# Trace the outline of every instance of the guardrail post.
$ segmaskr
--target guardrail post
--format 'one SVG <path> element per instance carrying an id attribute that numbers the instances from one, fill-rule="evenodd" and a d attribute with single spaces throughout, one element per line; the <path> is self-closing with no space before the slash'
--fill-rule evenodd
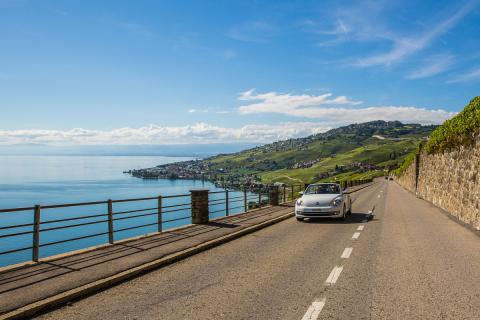
<path id="1" fill-rule="evenodd" d="M 37 262 L 38 262 L 39 258 L 39 246 L 40 236 L 39 238 L 40 230 L 40 219 L 41 209 L 40 205 L 35 205 L 34 209 L 34 213 L 33 234 L 33 238 L 32 261 Z"/>
<path id="2" fill-rule="evenodd" d="M 309 184 L 307 183 L 305 183 L 304 186 L 304 190 L 306 190 L 308 188 Z"/>
<path id="3" fill-rule="evenodd" d="M 158 196 L 158 215 L 157 219 L 158 227 L 158 232 L 162 232 L 163 228 L 162 227 L 163 222 L 162 224 L 162 197 L 160 196 Z"/>
<path id="4" fill-rule="evenodd" d="M 258 196 L 259 194 L 258 203 L 258 207 L 261 208 L 261 199 L 262 201 L 261 196 L 262 189 L 259 189 L 259 193 Z"/>
<path id="5" fill-rule="evenodd" d="M 275 206 L 279 205 L 279 187 L 274 185 L 275 186 L 270 186 L 269 193 L 269 204 L 273 206 Z"/>
<path id="6" fill-rule="evenodd" d="M 244 188 L 243 192 L 244 200 L 244 212 L 247 212 L 248 211 L 247 196 L 247 192 L 245 188 Z"/>
<path id="7" fill-rule="evenodd" d="M 112 244 L 114 243 L 113 226 L 113 203 L 111 199 L 109 199 L 108 202 L 108 229 L 109 243 Z"/>
<path id="8" fill-rule="evenodd" d="M 196 190 L 190 190 L 191 196 L 192 224 L 201 224 L 209 222 L 209 190 L 205 189 L 198 189 Z"/>
<path id="9" fill-rule="evenodd" d="M 226 216 L 229 216 L 229 192 L 230 191 L 226 190 L 226 195 L 225 193 L 226 201 Z"/>
<path id="10" fill-rule="evenodd" d="M 291 201 L 295 200 L 294 199 L 294 186 L 292 183 L 291 188 Z"/>
<path id="11" fill-rule="evenodd" d="M 283 188 L 283 203 L 287 202 L 286 201 L 286 186 L 284 183 Z"/>

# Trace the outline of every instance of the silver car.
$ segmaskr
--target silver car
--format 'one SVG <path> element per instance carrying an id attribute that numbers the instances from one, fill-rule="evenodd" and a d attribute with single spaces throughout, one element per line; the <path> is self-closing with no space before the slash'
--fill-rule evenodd
<path id="1" fill-rule="evenodd" d="M 331 218 L 338 218 L 345 220 L 347 215 L 351 213 L 351 200 L 349 194 L 344 193 L 340 185 L 336 183 L 321 183 L 317 184 L 312 184 L 302 193 L 302 197 L 297 200 L 295 204 L 295 216 L 298 221 L 302 221 L 306 218 L 322 218 L 326 217 Z"/>

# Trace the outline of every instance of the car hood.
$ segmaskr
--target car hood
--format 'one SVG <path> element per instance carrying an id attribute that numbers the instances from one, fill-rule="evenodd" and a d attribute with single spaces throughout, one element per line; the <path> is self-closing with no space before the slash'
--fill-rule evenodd
<path id="1" fill-rule="evenodd" d="M 308 195 L 304 195 L 301 197 L 304 206 L 330 206 L 333 199 L 341 195 L 339 194 L 310 194 Z"/>

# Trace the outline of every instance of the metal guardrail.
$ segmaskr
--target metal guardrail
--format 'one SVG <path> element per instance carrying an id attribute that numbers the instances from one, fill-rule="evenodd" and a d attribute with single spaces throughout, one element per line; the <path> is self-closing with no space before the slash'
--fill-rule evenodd
<path id="1" fill-rule="evenodd" d="M 31 261 L 39 261 L 41 249 L 98 237 L 105 237 L 104 243 L 113 244 L 121 233 L 131 230 L 153 228 L 155 232 L 164 232 L 164 226 L 177 221 L 186 220 L 186 224 L 191 223 L 191 194 L 176 195 L 126 199 L 61 204 L 55 205 L 37 205 L 29 207 L 0 209 L 0 215 L 22 213 L 30 222 L 0 226 L 0 240 L 7 238 L 12 245 L 30 242 L 24 237 L 31 237 L 31 245 L 18 247 L 6 250 L 0 250 L 0 256 L 31 250 Z M 247 191 L 234 191 L 230 190 L 209 192 L 209 213 L 213 215 L 228 216 L 233 213 L 247 212 L 249 210 L 266 206 L 269 200 L 268 188 Z M 78 208 L 74 214 L 67 212 L 71 208 Z M 131 204 L 126 208 L 121 207 L 125 204 Z"/>
<path id="2" fill-rule="evenodd" d="M 242 212 L 246 212 L 253 209 L 264 207 L 269 204 L 270 200 L 269 187 L 265 187 L 247 191 L 245 189 L 241 191 L 230 190 L 209 192 L 209 214 L 225 213 L 225 216 L 229 216 L 234 210 L 244 210 Z M 211 199 L 210 195 L 214 196 Z"/>
<path id="3" fill-rule="evenodd" d="M 32 245 L 13 249 L 0 251 L 0 256 L 17 252 L 31 250 L 32 254 L 31 261 L 38 261 L 41 248 L 102 236 L 108 236 L 108 243 L 113 244 L 115 240 L 115 236 L 124 231 L 156 226 L 156 232 L 162 232 L 164 224 L 175 221 L 191 219 L 191 210 L 190 194 L 182 194 L 183 195 L 161 196 L 155 197 L 88 202 L 41 206 L 37 205 L 30 207 L 6 209 L 0 209 L 0 214 L 31 211 L 33 215 L 33 223 L 24 223 L 0 227 L 0 239 L 9 238 L 16 238 L 27 235 L 32 235 Z M 68 237 L 50 241 L 41 242 L 39 237 L 62 230 L 89 227 L 88 229 L 100 224 L 104 230 L 73 237 Z M 48 219 L 52 211 L 64 210 L 74 207 L 88 207 L 88 210 L 99 210 L 98 206 L 103 206 L 103 213 L 97 213 L 81 214 L 64 218 Z M 155 201 L 156 204 L 128 210 L 115 210 L 115 204 L 150 202 Z M 131 225 L 132 221 L 155 216 L 155 221 Z M 164 204 L 168 199 L 183 199 L 182 203 L 170 204 Z M 186 214 L 165 219 L 172 212 L 187 212 Z M 22 230 L 13 233 L 6 230 Z M 61 215 L 62 211 L 56 213 Z M 31 230 L 23 230 L 29 228 Z"/>
<path id="4" fill-rule="evenodd" d="M 164 226 L 177 221 L 189 220 L 186 224 L 191 223 L 192 215 L 191 194 L 176 195 L 89 202 L 63 204 L 4 209 L 0 209 L 0 214 L 25 213 L 31 212 L 30 222 L 14 224 L 0 227 L 0 239 L 19 239 L 18 243 L 26 242 L 24 237 L 31 237 L 31 245 L 0 251 L 0 256 L 31 250 L 31 261 L 39 261 L 41 248 L 45 248 L 97 237 L 105 237 L 107 243 L 114 244 L 118 235 L 126 231 L 139 229 L 154 228 L 155 232 L 164 232 Z M 268 206 L 270 202 L 270 187 L 250 190 L 235 191 L 231 190 L 209 192 L 208 205 L 210 215 L 226 216 Z M 278 204 L 294 201 L 308 185 L 296 184 L 278 186 Z M 61 230 L 77 230 L 90 231 L 85 234 L 78 232 L 76 236 L 63 238 L 67 233 L 57 232 Z M 365 183 L 372 180 L 341 181 L 344 188 Z M 67 209 L 74 208 L 87 208 L 89 212 L 84 214 L 68 213 Z M 132 225 L 132 221 L 138 224 Z"/>

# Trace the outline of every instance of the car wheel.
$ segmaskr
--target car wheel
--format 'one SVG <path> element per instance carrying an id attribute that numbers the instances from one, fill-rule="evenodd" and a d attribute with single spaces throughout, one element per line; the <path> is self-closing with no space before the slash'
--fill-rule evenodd
<path id="1" fill-rule="evenodd" d="M 299 221 L 304 221 L 304 218 L 298 217 L 296 217 L 296 220 Z"/>
<path id="2" fill-rule="evenodd" d="M 343 207 L 342 213 L 342 217 L 340 219 L 343 221 L 347 220 L 346 219 L 347 214 L 345 204 Z"/>

